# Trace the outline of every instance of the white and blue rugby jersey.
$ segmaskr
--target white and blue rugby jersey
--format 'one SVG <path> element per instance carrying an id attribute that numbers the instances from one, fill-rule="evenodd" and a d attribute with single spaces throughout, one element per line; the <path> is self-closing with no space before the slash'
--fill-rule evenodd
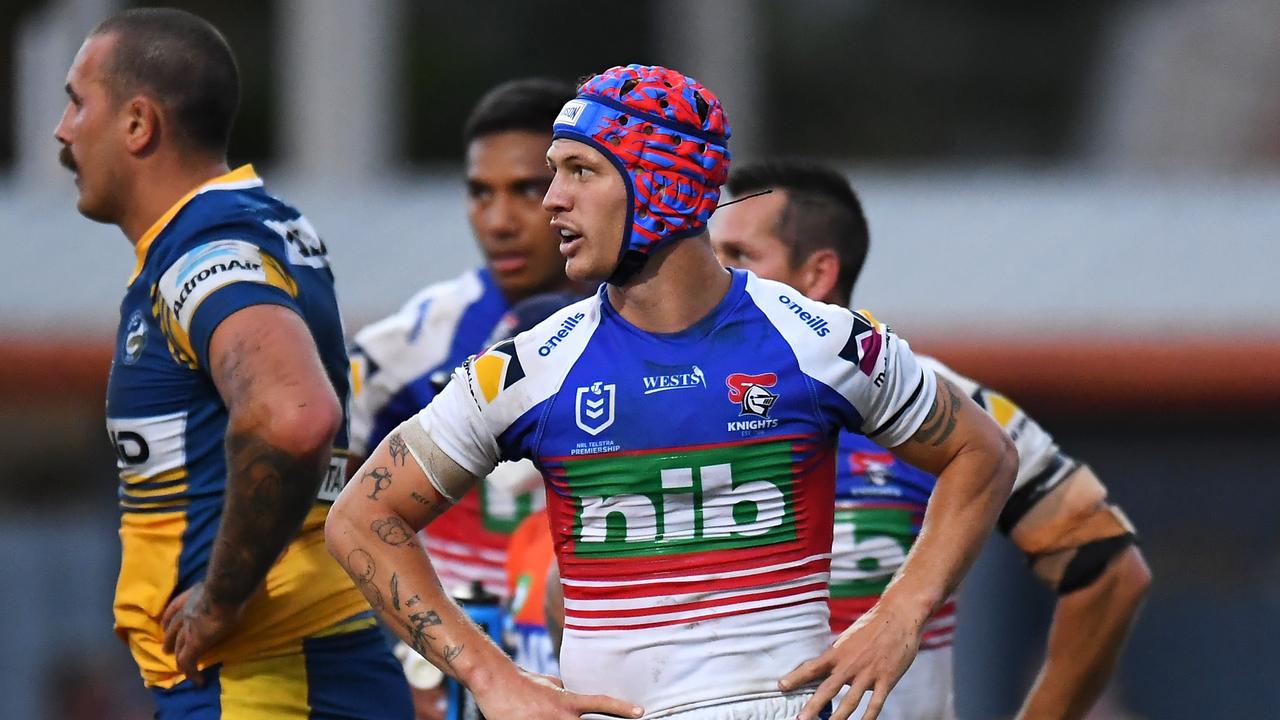
<path id="1" fill-rule="evenodd" d="M 935 400 L 935 376 L 916 362 L 907 344 L 869 316 L 808 300 L 792 288 L 734 270 L 730 291 L 711 313 L 683 332 L 653 335 L 630 324 L 611 307 L 604 288 L 509 341 L 499 343 L 458 370 L 449 386 L 416 419 L 441 449 L 468 471 L 483 478 L 500 460 L 531 458 L 545 476 L 552 534 L 564 588 L 566 620 L 561 675 L 570 691 L 611 694 L 643 705 L 652 717 L 736 699 L 777 695 L 777 680 L 796 665 L 821 653 L 829 644 L 827 597 L 831 545 L 836 436 L 841 427 L 861 431 L 890 447 L 913 435 Z"/>
<path id="2" fill-rule="evenodd" d="M 325 247 L 308 221 L 293 208 L 266 193 L 251 167 L 245 166 L 193 190 L 160 218 L 137 242 L 138 264 L 120 307 L 120 323 L 107 392 L 107 426 L 118 455 L 122 561 L 114 604 L 115 630 L 126 640 L 147 684 L 168 687 L 183 679 L 172 655 L 162 650 L 161 615 L 170 599 L 204 578 L 222 513 L 227 472 L 224 446 L 228 411 L 209 375 L 208 346 L 218 324 L 240 309 L 263 304 L 283 305 L 305 321 L 336 394 L 344 401 L 348 393 L 347 363 L 341 322 Z M 334 459 L 316 502 L 297 535 L 266 575 L 264 590 L 251 597 L 234 632 L 204 657 L 207 664 L 263 658 L 299 651 L 303 638 L 369 609 L 362 596 L 324 548 L 323 528 L 328 509 L 342 487 L 345 421 L 335 440 Z"/>

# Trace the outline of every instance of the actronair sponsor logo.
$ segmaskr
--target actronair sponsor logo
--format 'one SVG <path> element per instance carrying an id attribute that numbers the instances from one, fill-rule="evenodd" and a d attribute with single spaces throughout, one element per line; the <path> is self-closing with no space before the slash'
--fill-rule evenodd
<path id="1" fill-rule="evenodd" d="M 580 312 L 563 320 L 558 331 L 547 340 L 538 350 L 538 354 L 543 357 L 549 356 L 554 349 L 565 340 L 574 329 L 585 320 L 585 314 Z"/>
<path id="2" fill-rule="evenodd" d="M 692 365 L 688 372 L 668 373 L 647 376 L 643 377 L 644 394 L 648 395 L 668 391 L 701 387 L 706 389 L 706 382 L 704 372 L 696 365 Z"/>
<path id="3" fill-rule="evenodd" d="M 182 309 L 197 287 L 215 276 L 232 272 L 236 270 L 254 272 L 259 272 L 263 269 L 261 262 L 256 262 L 250 259 L 241 257 L 232 257 L 211 262 L 207 259 L 205 265 L 192 273 L 185 279 L 179 289 L 179 294 L 172 304 L 172 311 L 176 317 L 180 314 Z"/>
<path id="4" fill-rule="evenodd" d="M 785 306 L 820 337 L 826 337 L 830 332 L 829 323 L 821 316 L 810 312 L 799 303 L 786 294 L 778 295 L 779 302 Z"/>

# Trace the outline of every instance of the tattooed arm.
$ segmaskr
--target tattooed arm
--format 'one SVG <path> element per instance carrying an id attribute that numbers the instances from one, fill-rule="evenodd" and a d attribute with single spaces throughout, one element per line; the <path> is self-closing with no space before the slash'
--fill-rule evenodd
<path id="1" fill-rule="evenodd" d="M 826 654 L 797 668 L 779 684 L 786 690 L 826 677 L 800 717 L 811 718 L 847 683 L 851 688 L 834 717 L 849 717 L 866 691 L 874 692 L 864 718 L 874 720 L 890 690 L 914 659 L 926 621 L 954 590 L 980 550 L 1012 488 L 1018 462 L 1015 446 L 988 415 L 943 377 L 938 377 L 935 401 L 913 438 L 891 449 L 901 459 L 937 475 L 937 483 L 929 502 L 922 530 L 903 565 L 875 607 L 846 631 Z"/>
<path id="2" fill-rule="evenodd" d="M 344 567 L 385 623 L 417 652 L 470 689 L 486 719 L 549 718 L 565 720 L 591 712 L 638 718 L 641 710 L 611 697 L 577 695 L 521 670 L 487 637 L 445 593 L 426 553 L 415 539 L 415 532 L 445 511 L 450 503 L 435 487 L 446 487 L 454 497 L 477 480 L 428 440 L 416 445 L 411 455 L 401 430 L 416 417 L 389 435 L 373 452 L 341 494 L 330 513 L 326 526 L 327 548 Z"/>
<path id="3" fill-rule="evenodd" d="M 296 534 L 312 505 L 329 461 L 333 439 L 342 421 L 341 407 L 305 323 L 294 311 L 277 305 L 254 305 L 233 313 L 218 326 L 210 340 L 208 366 L 214 382 L 229 412 L 225 445 L 227 473 L 223 510 L 204 580 L 173 600 L 163 615 L 166 648 L 176 653 L 179 669 L 199 682 L 196 670 L 200 656 L 232 630 L 246 601 L 259 587 L 273 563 Z"/>
<path id="4" fill-rule="evenodd" d="M 923 622 L 955 591 L 963 575 L 976 558 L 1012 488 L 1019 460 L 1012 441 L 987 414 L 950 382 L 939 376 L 936 403 L 912 439 L 892 449 L 893 453 L 906 462 L 938 476 L 927 508 L 922 529 L 900 572 L 884 593 L 884 599 L 912 608 Z"/>

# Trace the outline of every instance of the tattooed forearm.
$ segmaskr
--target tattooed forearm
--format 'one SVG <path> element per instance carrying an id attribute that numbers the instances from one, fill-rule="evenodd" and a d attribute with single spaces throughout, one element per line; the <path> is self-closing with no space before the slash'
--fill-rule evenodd
<path id="1" fill-rule="evenodd" d="M 412 542 L 414 538 L 414 534 L 410 527 L 399 516 L 391 516 L 386 518 L 372 521 L 370 528 L 385 543 L 392 545 L 406 545 Z"/>
<path id="2" fill-rule="evenodd" d="M 442 650 L 442 655 L 446 662 L 452 667 L 454 658 L 455 659 L 462 653 L 465 648 L 465 645 L 459 645 L 457 646 L 447 646 Z"/>
<path id="3" fill-rule="evenodd" d="M 366 496 L 370 499 L 377 500 L 379 491 L 384 490 L 392 484 L 392 475 L 389 469 L 383 465 L 372 469 L 363 474 L 359 481 L 363 485 L 367 480 L 371 480 L 371 492 Z"/>
<path id="4" fill-rule="evenodd" d="M 388 450 L 392 457 L 393 463 L 398 466 L 403 466 L 406 458 L 409 454 L 409 450 L 406 443 L 399 433 L 392 433 L 388 439 Z"/>
<path id="5" fill-rule="evenodd" d="M 385 601 L 380 590 L 373 581 L 376 574 L 376 565 L 372 556 L 365 550 L 358 548 L 349 553 L 347 557 L 347 564 L 348 572 L 357 583 L 358 587 L 375 610 L 382 610 L 385 606 Z"/>
<path id="6" fill-rule="evenodd" d="M 441 625 L 443 621 L 435 610 L 429 610 L 411 613 L 407 621 L 400 620 L 409 635 L 409 643 L 422 657 L 427 657 L 429 647 L 428 640 L 434 640 L 435 636 L 427 632 L 427 628 Z"/>
<path id="7" fill-rule="evenodd" d="M 935 401 L 925 419 L 912 439 L 937 447 L 943 444 L 950 436 L 956 425 L 958 407 L 962 401 L 951 384 L 939 376 Z"/>
<path id="8" fill-rule="evenodd" d="M 241 604 L 254 592 L 289 541 L 295 536 L 312 505 L 328 460 L 328 453 L 315 453 L 299 457 L 271 445 L 252 433 L 228 434 L 225 445 L 227 474 L 224 503 L 205 581 L 208 597 L 218 604 Z"/>

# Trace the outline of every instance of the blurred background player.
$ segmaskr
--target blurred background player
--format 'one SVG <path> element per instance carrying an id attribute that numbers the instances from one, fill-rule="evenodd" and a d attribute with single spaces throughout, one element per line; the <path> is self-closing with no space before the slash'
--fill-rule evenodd
<path id="1" fill-rule="evenodd" d="M 718 99 L 693 79 L 665 68 L 635 65 L 613 68 L 586 81 L 558 116 L 547 160 L 556 173 L 543 204 L 553 215 L 570 279 L 607 282 L 596 295 L 468 361 L 425 410 L 394 430 L 360 469 L 387 468 L 387 488 L 373 499 L 352 485 L 338 498 L 325 538 L 382 616 L 414 648 L 467 685 L 488 718 L 570 718 L 585 713 L 686 717 L 823 717 L 842 686 L 854 685 L 839 714 L 846 716 L 866 690 L 873 690 L 870 717 L 913 658 L 925 620 L 950 594 L 990 530 L 1014 480 L 1017 452 L 996 424 L 946 381 L 917 366 L 908 345 L 868 317 L 808 300 L 788 287 L 719 265 L 705 230 L 728 172 L 728 124 Z M 413 542 L 412 529 L 427 524 L 504 459 L 534 458 L 547 480 L 551 525 L 567 601 L 561 670 L 567 692 L 519 669 L 477 630 L 441 589 L 429 557 Z M 871 616 L 831 646 L 826 604 L 834 482 L 835 432 L 839 426 L 862 429 L 896 452 L 941 474 L 917 545 Z"/>
<path id="2" fill-rule="evenodd" d="M 376 446 L 389 431 L 427 405 L 465 358 L 484 349 L 513 303 L 538 293 L 569 288 L 556 236 L 541 202 L 552 177 L 544 159 L 555 116 L 574 93 L 571 85 L 547 79 L 531 78 L 508 81 L 491 89 L 478 102 L 465 122 L 467 216 L 477 245 L 485 259 L 485 266 L 420 290 L 394 314 L 357 332 L 352 351 L 352 458 L 347 470 L 354 473 L 369 448 Z M 510 535 L 527 513 L 542 506 L 541 478 L 529 462 L 502 465 L 479 489 L 460 502 L 422 536 L 446 589 L 453 593 L 469 592 L 476 582 L 490 595 L 506 598 L 505 558 Z M 403 659 L 417 690 L 425 691 L 441 678 L 409 657 L 407 646 L 396 651 Z M 436 706 L 440 692 L 415 692 L 420 714 Z M 379 477 L 353 478 L 371 494 L 378 494 Z"/>
<path id="3" fill-rule="evenodd" d="M 229 171 L 225 152 L 239 97 L 239 76 L 231 51 L 215 27 L 185 11 L 156 9 L 128 11 L 102 22 L 81 46 L 66 79 L 69 102 L 55 133 L 63 164 L 75 174 L 79 211 L 90 219 L 118 226 L 134 247 L 138 263 L 125 293 L 107 397 L 107 425 L 119 457 L 122 559 L 114 607 L 116 632 L 126 641 L 157 704 L 157 718 L 281 717 L 382 718 L 402 720 L 412 714 L 407 687 L 361 595 L 323 549 L 322 526 L 342 484 L 348 385 L 341 324 L 324 244 L 299 211 L 267 194 L 250 165 Z"/>
<path id="4" fill-rule="evenodd" d="M 1031 571 L 1059 595 L 1043 667 L 1022 708 L 1021 718 L 1082 718 L 1105 688 L 1151 577 L 1134 539 L 1134 531 L 1121 511 L 1107 502 L 1106 490 L 1090 469 L 1061 452 L 1051 436 L 1009 399 L 958 374 L 934 359 L 920 356 L 919 360 L 960 388 L 997 420 L 1017 445 L 1021 461 L 1015 489 L 1000 517 L 999 526 L 1027 556 Z M 849 302 L 868 250 L 868 231 L 859 200 L 845 177 L 824 167 L 788 160 L 743 167 L 731 175 L 728 186 L 735 198 L 771 191 L 718 211 L 712 241 L 723 263 L 792 285 L 813 299 L 844 306 Z M 915 541 L 936 478 L 892 456 L 858 433 L 841 432 L 837 470 L 837 492 L 830 603 L 832 631 L 840 634 L 875 604 Z M 954 601 L 948 601 L 929 621 L 920 653 L 887 702 L 882 717 L 896 720 L 952 717 Z"/>

